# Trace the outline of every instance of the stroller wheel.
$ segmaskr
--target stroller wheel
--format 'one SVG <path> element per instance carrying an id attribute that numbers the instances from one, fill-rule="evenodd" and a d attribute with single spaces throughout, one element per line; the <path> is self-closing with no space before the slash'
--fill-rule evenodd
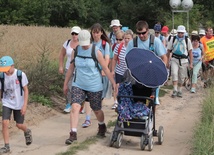
<path id="1" fill-rule="evenodd" d="M 121 133 L 119 133 L 117 139 L 116 143 L 115 141 L 115 146 L 116 148 L 120 148 L 122 143 L 123 134 Z"/>
<path id="2" fill-rule="evenodd" d="M 140 141 L 140 146 L 141 150 L 145 150 L 146 144 L 146 139 L 144 135 L 142 135 Z"/>
<path id="3" fill-rule="evenodd" d="M 151 134 L 149 135 L 148 144 L 148 150 L 151 151 L 152 151 L 154 143 L 153 139 L 153 135 Z"/>
<path id="4" fill-rule="evenodd" d="M 164 130 L 163 126 L 159 126 L 158 135 L 158 142 L 161 146 L 162 144 L 164 139 L 163 135 L 164 137 Z"/>
<path id="5" fill-rule="evenodd" d="M 114 132 L 111 132 L 109 142 L 108 146 L 109 144 L 109 147 L 112 147 L 114 144 L 113 135 L 114 137 Z"/>

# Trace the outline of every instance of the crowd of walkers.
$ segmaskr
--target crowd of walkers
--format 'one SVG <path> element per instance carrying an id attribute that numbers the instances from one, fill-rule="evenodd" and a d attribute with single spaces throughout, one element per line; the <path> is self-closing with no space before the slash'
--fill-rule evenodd
<path id="1" fill-rule="evenodd" d="M 183 83 L 187 75 L 187 69 L 193 69 L 191 93 L 196 93 L 197 89 L 197 76 L 201 66 L 204 74 L 204 84 L 207 80 L 208 64 L 214 65 L 214 43 L 213 30 L 210 26 L 205 29 L 195 30 L 194 29 L 189 37 L 184 25 L 180 25 L 175 29 L 170 30 L 168 26 L 164 26 L 159 23 L 155 24 L 153 28 L 154 33 L 150 30 L 147 22 L 142 20 L 138 21 L 136 25 L 135 33 L 127 27 L 123 27 L 118 19 L 113 19 L 110 24 L 112 31 L 108 35 L 100 23 L 96 23 L 91 26 L 90 30 L 81 28 L 78 26 L 71 27 L 71 38 L 64 42 L 59 55 L 59 73 L 65 77 L 63 88 L 66 100 L 64 112 L 70 114 L 70 128 L 69 135 L 65 142 L 68 145 L 77 140 L 79 118 L 79 114 L 85 113 L 85 120 L 82 124 L 83 129 L 91 126 L 91 113 L 93 110 L 98 122 L 98 129 L 97 136 L 105 137 L 106 127 L 104 113 L 102 109 L 102 101 L 106 98 L 113 97 L 112 109 L 116 109 L 118 105 L 117 96 L 119 85 L 122 82 L 124 73 L 127 69 L 125 58 L 127 53 L 134 48 L 138 48 L 154 52 L 156 56 L 160 58 L 166 66 L 171 77 L 173 88 L 171 98 L 183 97 L 182 88 Z M 3 126 L 3 134 L 5 146 L 0 149 L 0 153 L 6 153 L 10 151 L 9 140 L 8 125 L 12 111 L 15 113 L 14 118 L 18 128 L 23 130 L 27 145 L 31 145 L 32 139 L 31 130 L 24 125 L 24 115 L 26 110 L 28 97 L 28 91 L 27 87 L 28 81 L 26 75 L 22 72 L 21 82 L 17 81 L 18 75 L 18 69 L 14 69 L 14 63 L 11 57 L 5 56 L 0 59 L 0 70 L 3 74 L 5 84 L 1 82 L 1 86 L 3 109 Z M 160 88 L 157 87 L 155 104 L 160 104 L 158 96 Z M 17 83 L 21 83 L 21 89 L 18 90 Z M 165 84 L 170 84 L 167 80 Z M 67 62 L 64 64 L 64 59 Z"/>

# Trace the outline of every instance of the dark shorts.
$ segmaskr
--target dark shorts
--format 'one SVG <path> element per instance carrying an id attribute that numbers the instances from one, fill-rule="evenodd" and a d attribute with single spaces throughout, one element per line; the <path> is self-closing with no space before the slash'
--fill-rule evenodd
<path id="1" fill-rule="evenodd" d="M 14 117 L 14 121 L 15 120 L 17 124 L 23 124 L 24 122 L 24 115 L 21 115 L 21 110 L 14 110 L 7 107 L 3 106 L 2 111 L 2 120 L 10 120 L 12 112 L 13 112 Z"/>
<path id="2" fill-rule="evenodd" d="M 101 104 L 102 100 L 102 91 L 95 92 L 91 92 L 83 90 L 77 87 L 72 86 L 71 92 L 72 96 L 72 103 L 77 103 L 81 105 L 85 100 L 87 95 L 87 100 L 88 100 L 93 111 L 96 111 L 101 110 L 102 106 Z"/>
<path id="3" fill-rule="evenodd" d="M 204 72 L 210 69 L 209 65 L 207 65 L 203 63 L 202 64 L 202 71 Z M 214 59 L 208 62 L 208 63 L 214 66 Z"/>
<path id="4" fill-rule="evenodd" d="M 116 84 L 121 83 L 122 83 L 124 78 L 123 77 L 122 75 L 115 73 L 115 78 Z"/>

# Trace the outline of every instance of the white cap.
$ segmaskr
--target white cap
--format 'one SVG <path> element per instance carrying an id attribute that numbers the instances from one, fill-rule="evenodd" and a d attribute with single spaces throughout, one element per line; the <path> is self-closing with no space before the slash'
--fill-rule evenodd
<path id="1" fill-rule="evenodd" d="M 71 33 L 74 32 L 78 34 L 80 34 L 78 33 L 82 30 L 81 29 L 79 26 L 75 26 L 71 28 Z"/>
<path id="2" fill-rule="evenodd" d="M 194 30 L 191 32 L 191 35 L 198 35 L 198 31 Z"/>
<path id="3" fill-rule="evenodd" d="M 80 47 L 81 46 L 86 46 L 90 45 L 91 34 L 90 33 L 88 30 L 81 30 L 79 33 L 78 38 Z"/>
<path id="4" fill-rule="evenodd" d="M 181 25 L 179 25 L 177 29 L 177 32 L 186 33 L 186 31 L 185 26 Z"/>
<path id="5" fill-rule="evenodd" d="M 117 19 L 115 19 L 111 21 L 111 23 L 110 27 L 117 26 L 123 26 L 119 23 L 121 22 Z"/>
<path id="6" fill-rule="evenodd" d="M 205 31 L 206 30 L 202 29 L 199 31 L 199 35 L 205 35 Z"/>
<path id="7" fill-rule="evenodd" d="M 177 36 L 177 30 L 176 29 L 172 29 L 171 31 L 171 35 L 175 36 L 176 34 Z"/>

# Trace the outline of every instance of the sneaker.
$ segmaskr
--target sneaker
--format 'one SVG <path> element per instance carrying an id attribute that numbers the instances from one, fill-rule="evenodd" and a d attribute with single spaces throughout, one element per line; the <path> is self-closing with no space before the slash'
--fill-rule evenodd
<path id="1" fill-rule="evenodd" d="M 70 113 L 71 109 L 71 104 L 69 103 L 67 103 L 65 108 L 64 111 L 64 112 L 69 113 Z"/>
<path id="2" fill-rule="evenodd" d="M 85 121 L 82 125 L 83 128 L 86 128 L 90 126 L 91 125 L 91 121 L 89 120 L 85 120 Z"/>
<path id="3" fill-rule="evenodd" d="M 98 124 L 98 131 L 97 135 L 103 137 L 105 137 L 105 132 L 107 131 L 106 126 L 105 124 L 100 124 L 102 125 Z"/>
<path id="4" fill-rule="evenodd" d="M 0 149 L 0 154 L 9 153 L 10 152 L 10 148 L 8 147 L 3 147 L 1 148 Z"/>
<path id="5" fill-rule="evenodd" d="M 26 145 L 30 145 L 32 142 L 32 133 L 30 129 L 27 129 L 26 133 L 25 131 L 24 134 L 26 142 Z"/>
<path id="6" fill-rule="evenodd" d="M 178 91 L 177 96 L 182 98 L 182 92 L 179 92 Z"/>
<path id="7" fill-rule="evenodd" d="M 194 93 L 196 92 L 195 88 L 191 88 L 191 91 L 189 92 Z"/>
<path id="8" fill-rule="evenodd" d="M 70 135 L 70 136 L 67 140 L 66 138 L 65 144 L 69 145 L 72 144 L 73 141 L 77 140 L 77 133 L 76 132 L 72 132 L 71 130 Z"/>
<path id="9" fill-rule="evenodd" d="M 176 97 L 178 92 L 174 90 L 171 96 L 173 98 L 175 98 Z"/>
<path id="10" fill-rule="evenodd" d="M 114 103 L 114 106 L 113 104 L 112 109 L 116 109 L 118 107 L 118 103 Z"/>

